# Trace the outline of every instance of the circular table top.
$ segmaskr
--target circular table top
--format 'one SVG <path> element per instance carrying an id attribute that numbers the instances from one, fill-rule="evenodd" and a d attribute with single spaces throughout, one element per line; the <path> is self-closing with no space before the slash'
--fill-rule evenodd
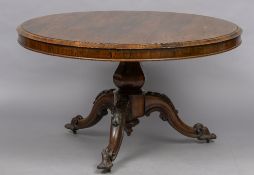
<path id="1" fill-rule="evenodd" d="M 242 29 L 235 24 L 221 19 L 204 16 L 189 14 L 166 12 L 132 11 L 100 11 L 96 12 L 79 12 L 58 14 L 40 17 L 29 20 L 20 25 L 17 29 L 19 37 L 18 42 L 23 46 L 28 49 L 46 54 L 55 55 L 64 57 L 97 60 L 122 61 L 168 60 L 198 57 L 221 53 L 232 49 L 240 45 Z"/>

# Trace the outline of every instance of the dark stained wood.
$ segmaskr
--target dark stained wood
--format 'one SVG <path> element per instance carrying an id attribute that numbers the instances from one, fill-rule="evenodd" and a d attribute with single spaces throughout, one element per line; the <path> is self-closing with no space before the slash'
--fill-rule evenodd
<path id="1" fill-rule="evenodd" d="M 112 112 L 110 131 L 110 137 L 108 146 L 102 151 L 102 161 L 97 167 L 98 169 L 102 169 L 106 172 L 110 171 L 113 165 L 113 161 L 115 160 L 121 146 L 124 130 L 129 137 L 133 131 L 133 127 L 139 124 L 139 118 L 150 115 L 150 113 L 157 111 L 160 113 L 160 118 L 164 121 L 168 121 L 169 124 L 180 133 L 188 137 L 196 138 L 199 140 L 204 140 L 208 142 L 211 140 L 216 139 L 216 134 L 210 133 L 209 129 L 202 124 L 198 123 L 191 127 L 183 122 L 178 115 L 178 113 L 170 99 L 165 95 L 153 92 L 145 92 L 141 90 L 145 80 L 143 72 L 138 62 L 120 62 L 118 67 L 113 77 L 115 83 L 119 90 L 113 90 L 113 89 L 104 91 L 98 95 L 94 103 L 94 105 L 88 117 L 84 118 L 79 115 L 72 119 L 71 123 L 65 125 L 66 128 L 72 130 L 75 134 L 78 129 L 90 127 L 96 124 L 103 116 L 107 114 L 107 108 Z"/>
<path id="2" fill-rule="evenodd" d="M 155 111 L 160 113 L 159 117 L 164 121 L 168 121 L 169 124 L 180 133 L 186 136 L 209 142 L 211 140 L 216 139 L 216 134 L 210 133 L 209 129 L 202 124 L 198 123 L 193 126 L 186 125 L 180 118 L 176 109 L 168 97 L 162 94 L 153 92 L 146 92 L 142 90 L 145 80 L 143 72 L 139 62 L 153 60 L 167 60 L 199 57 L 224 52 L 232 49 L 240 45 L 242 30 L 236 25 L 230 22 L 224 20 L 208 17 L 195 15 L 165 12 L 128 12 L 113 11 L 109 12 L 86 12 L 59 14 L 36 18 L 23 23 L 17 29 L 19 35 L 18 42 L 27 49 L 47 54 L 73 58 L 110 61 L 120 61 L 119 65 L 114 74 L 113 80 L 118 90 L 111 89 L 101 92 L 96 98 L 92 109 L 89 115 L 85 118 L 80 115 L 73 118 L 65 127 L 75 133 L 80 129 L 91 127 L 98 123 L 110 110 L 112 115 L 111 120 L 109 142 L 107 146 L 102 152 L 102 162 L 96 167 L 107 172 L 110 171 L 119 151 L 125 131 L 128 136 L 133 132 L 133 128 L 139 123 L 139 118 L 146 116 Z"/>
<path id="3" fill-rule="evenodd" d="M 150 60 L 164 60 L 190 58 L 210 55 L 227 51 L 239 46 L 241 42 L 241 28 L 230 22 L 223 20 L 210 17 L 195 15 L 166 12 L 145 12 L 123 11 L 111 11 L 107 12 L 81 12 L 51 15 L 32 19 L 21 24 L 17 29 L 19 36 L 18 40 L 21 45 L 29 49 L 46 54 L 54 55 L 73 58 L 99 60 L 134 62 Z"/>
<path id="4" fill-rule="evenodd" d="M 127 91 L 127 93 L 130 93 L 130 91 L 135 92 L 133 93 L 142 92 L 141 89 L 141 88 L 144 84 L 145 80 L 145 77 L 142 70 L 139 62 L 120 62 L 113 76 L 113 80 L 114 84 L 118 87 L 120 92 L 123 93 Z"/>
<path id="5" fill-rule="evenodd" d="M 66 128 L 72 130 L 75 135 L 77 130 L 91 127 L 99 122 L 103 117 L 104 116 L 108 114 L 108 109 L 112 111 L 113 111 L 114 105 L 114 92 L 113 94 L 114 89 L 109 89 L 111 90 L 106 90 L 101 92 L 96 98 L 92 109 L 89 115 L 85 118 L 84 118 L 80 115 L 77 116 L 73 118 L 70 124 L 66 124 L 65 127 Z"/>
<path id="6" fill-rule="evenodd" d="M 199 140 L 205 140 L 208 142 L 213 139 L 216 139 L 216 135 L 212 133 L 210 133 L 207 127 L 206 127 L 202 124 L 198 123 L 193 126 L 193 127 L 189 126 L 186 124 L 179 118 L 178 113 L 170 99 L 166 96 L 162 94 L 153 92 L 147 92 L 145 95 L 145 113 L 146 115 L 150 115 L 150 113 L 156 111 L 160 112 L 160 118 L 164 121 L 168 121 L 170 125 L 180 133 L 188 137 L 196 138 Z"/>

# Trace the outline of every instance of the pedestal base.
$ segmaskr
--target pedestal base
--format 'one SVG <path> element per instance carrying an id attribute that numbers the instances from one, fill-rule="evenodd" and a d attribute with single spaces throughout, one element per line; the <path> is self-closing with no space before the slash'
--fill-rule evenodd
<path id="1" fill-rule="evenodd" d="M 102 117 L 108 114 L 108 110 L 112 112 L 110 131 L 110 137 L 108 146 L 102 151 L 102 162 L 96 167 L 99 169 L 103 169 L 105 173 L 110 171 L 120 148 L 124 133 L 124 131 L 129 137 L 133 131 L 133 127 L 139 124 L 139 117 L 148 116 L 155 111 L 161 112 L 159 116 L 163 121 L 168 121 L 169 124 L 180 133 L 188 137 L 196 138 L 208 142 L 213 139 L 216 139 L 216 135 L 209 132 L 208 128 L 199 123 L 196 124 L 192 127 L 187 125 L 179 118 L 178 113 L 174 106 L 168 97 L 162 94 L 153 92 L 145 92 L 141 90 L 145 80 L 140 64 L 136 62 L 132 63 L 127 63 L 123 62 L 119 64 L 113 78 L 114 82 L 119 89 L 117 90 L 112 89 L 101 92 L 95 99 L 93 108 L 89 115 L 85 118 L 79 115 L 73 118 L 70 124 L 66 124 L 65 127 L 71 130 L 76 134 L 77 130 L 90 127 L 101 121 Z"/>

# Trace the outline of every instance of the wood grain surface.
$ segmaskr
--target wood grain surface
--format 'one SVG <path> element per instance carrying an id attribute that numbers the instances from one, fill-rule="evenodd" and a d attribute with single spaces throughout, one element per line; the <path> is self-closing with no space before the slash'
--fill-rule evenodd
<path id="1" fill-rule="evenodd" d="M 242 29 L 235 24 L 221 19 L 197 15 L 166 12 L 130 11 L 101 11 L 99 12 L 80 12 L 50 15 L 36 18 L 27 21 L 20 25 L 17 29 L 19 36 L 18 40 L 21 45 L 29 49 L 39 52 L 47 54 L 73 58 L 116 61 L 135 61 L 158 60 L 180 59 L 198 57 L 224 52 L 232 49 L 240 45 Z"/>

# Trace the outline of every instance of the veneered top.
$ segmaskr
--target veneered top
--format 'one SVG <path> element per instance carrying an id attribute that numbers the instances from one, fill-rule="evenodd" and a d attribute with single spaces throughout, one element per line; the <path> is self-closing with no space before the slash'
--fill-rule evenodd
<path id="1" fill-rule="evenodd" d="M 203 16 L 168 12 L 126 11 L 101 11 L 99 12 L 80 12 L 50 15 L 29 20 L 20 25 L 17 29 L 19 36 L 19 43 L 25 47 L 32 50 L 48 54 L 85 59 L 120 61 L 135 61 L 156 60 L 175 59 L 196 57 L 214 54 L 229 50 L 238 46 L 241 42 L 240 36 L 242 30 L 236 25 L 227 21 L 215 18 Z"/>

